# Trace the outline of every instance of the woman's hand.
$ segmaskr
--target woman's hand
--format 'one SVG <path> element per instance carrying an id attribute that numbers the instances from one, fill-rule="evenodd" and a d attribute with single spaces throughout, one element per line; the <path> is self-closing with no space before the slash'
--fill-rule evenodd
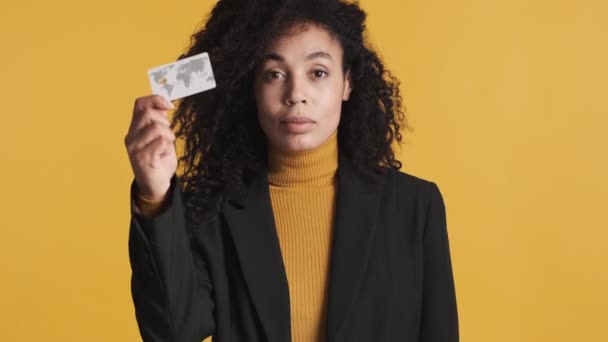
<path id="1" fill-rule="evenodd" d="M 151 200 L 161 200 L 169 189 L 171 179 L 177 168 L 177 159 L 175 145 L 175 135 L 170 126 L 170 122 L 167 116 L 167 110 L 175 108 L 170 101 L 159 95 L 151 95 L 137 98 L 134 105 L 132 121 L 124 141 L 126 146 L 139 194 L 144 197 Z"/>

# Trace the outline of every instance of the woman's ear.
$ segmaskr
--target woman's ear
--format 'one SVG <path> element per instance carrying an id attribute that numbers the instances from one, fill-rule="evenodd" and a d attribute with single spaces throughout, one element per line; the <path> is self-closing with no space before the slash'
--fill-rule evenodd
<path id="1" fill-rule="evenodd" d="M 350 94 L 352 90 L 352 80 L 351 76 L 350 69 L 346 71 L 344 82 L 343 101 L 348 101 L 349 97 L 350 99 Z"/>

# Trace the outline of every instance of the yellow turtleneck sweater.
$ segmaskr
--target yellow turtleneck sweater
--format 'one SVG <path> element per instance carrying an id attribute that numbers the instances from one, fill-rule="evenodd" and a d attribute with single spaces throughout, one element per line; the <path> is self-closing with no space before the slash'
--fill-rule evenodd
<path id="1" fill-rule="evenodd" d="M 336 188 L 336 173 L 338 165 L 338 153 L 337 130 L 326 141 L 314 149 L 298 152 L 285 152 L 269 147 L 268 152 L 269 167 L 268 172 L 269 187 L 276 228 L 288 280 L 291 308 L 291 333 L 293 342 L 316 342 L 325 340 L 325 330 L 330 252 L 335 208 Z M 156 215 L 163 202 L 152 202 L 140 197 L 137 205 L 143 214 L 149 216 Z"/>

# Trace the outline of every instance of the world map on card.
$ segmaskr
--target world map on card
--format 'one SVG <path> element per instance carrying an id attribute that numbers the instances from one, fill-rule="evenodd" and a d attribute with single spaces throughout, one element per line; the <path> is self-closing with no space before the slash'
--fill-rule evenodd
<path id="1" fill-rule="evenodd" d="M 150 69 L 148 74 L 153 93 L 162 95 L 171 100 L 181 98 L 213 88 L 216 86 L 208 54 L 202 53 L 171 63 Z"/>

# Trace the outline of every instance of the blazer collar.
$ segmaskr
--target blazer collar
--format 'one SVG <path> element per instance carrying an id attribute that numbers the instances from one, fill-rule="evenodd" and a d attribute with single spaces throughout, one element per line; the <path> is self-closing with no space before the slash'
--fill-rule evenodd
<path id="1" fill-rule="evenodd" d="M 223 203 L 222 211 L 233 239 L 245 281 L 255 308 L 269 342 L 291 341 L 289 288 L 272 210 L 267 176 L 265 172 L 260 172 L 253 177 L 246 187 L 245 195 L 237 200 L 230 200 Z M 329 276 L 327 323 L 327 341 L 337 341 L 342 324 L 355 300 L 366 268 L 377 217 L 380 191 L 384 178 L 379 175 L 365 176 L 356 171 L 351 161 L 339 150 L 337 177 L 337 198 Z"/>

